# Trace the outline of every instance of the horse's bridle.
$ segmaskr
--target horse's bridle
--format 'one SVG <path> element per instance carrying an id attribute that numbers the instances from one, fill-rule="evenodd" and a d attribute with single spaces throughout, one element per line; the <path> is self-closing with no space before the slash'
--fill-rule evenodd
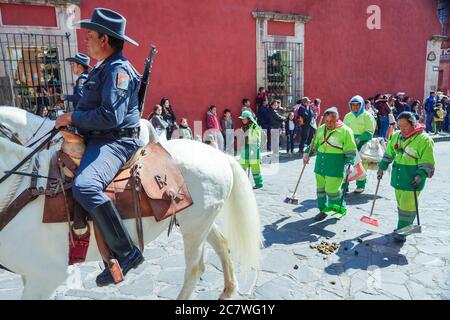
<path id="1" fill-rule="evenodd" d="M 10 141 L 20 145 L 23 146 L 25 146 L 24 145 L 10 129 L 1 123 L 0 124 L 0 133 L 10 140 Z"/>

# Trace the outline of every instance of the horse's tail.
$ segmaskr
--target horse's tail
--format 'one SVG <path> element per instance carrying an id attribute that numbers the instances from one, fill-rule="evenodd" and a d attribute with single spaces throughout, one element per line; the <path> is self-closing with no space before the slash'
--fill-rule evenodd
<path id="1" fill-rule="evenodd" d="M 156 131 L 151 123 L 151 122 L 146 119 L 141 118 L 140 121 L 142 125 L 142 123 L 148 128 L 149 134 L 149 142 L 147 143 L 155 143 L 159 142 L 159 138 L 156 132 Z"/>
<path id="2" fill-rule="evenodd" d="M 224 222 L 224 233 L 228 243 L 232 259 L 240 264 L 242 270 L 258 269 L 260 261 L 260 252 L 262 245 L 262 238 L 259 214 L 254 193 L 248 178 L 244 171 L 238 163 L 233 157 L 228 156 L 233 175 L 233 183 L 231 192 L 229 198 L 225 201 L 223 218 Z"/>

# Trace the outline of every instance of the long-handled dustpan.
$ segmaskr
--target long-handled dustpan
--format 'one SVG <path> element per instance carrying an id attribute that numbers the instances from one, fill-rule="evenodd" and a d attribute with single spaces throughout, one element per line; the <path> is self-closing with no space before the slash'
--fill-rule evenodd
<path id="1" fill-rule="evenodd" d="M 378 180 L 375 193 L 374 198 L 372 205 L 371 211 L 369 216 L 362 216 L 360 220 L 361 222 L 372 225 L 376 227 L 379 227 L 379 223 L 377 219 L 373 218 L 372 217 L 374 210 L 374 208 L 378 193 L 381 180 L 381 178 L 378 178 Z"/>
<path id="2" fill-rule="evenodd" d="M 417 220 L 418 225 L 413 225 L 413 224 L 403 228 L 396 230 L 395 233 L 405 236 L 413 234 L 421 233 L 422 232 L 420 222 L 419 212 L 418 208 L 417 193 L 417 189 L 414 189 L 414 197 L 415 205 Z"/>
<path id="3" fill-rule="evenodd" d="M 294 204 L 294 205 L 298 205 L 299 201 L 295 196 L 299 185 L 306 167 L 308 163 L 304 163 L 302 170 L 299 177 L 295 188 L 293 193 L 291 197 L 286 197 L 284 200 L 285 203 Z M 313 145 L 315 140 L 315 139 L 318 129 L 321 125 L 323 120 L 323 115 L 320 119 L 319 124 L 315 133 L 314 134 L 309 147 L 308 156 L 312 155 L 311 154 L 312 149 L 313 149 L 311 145 Z"/>

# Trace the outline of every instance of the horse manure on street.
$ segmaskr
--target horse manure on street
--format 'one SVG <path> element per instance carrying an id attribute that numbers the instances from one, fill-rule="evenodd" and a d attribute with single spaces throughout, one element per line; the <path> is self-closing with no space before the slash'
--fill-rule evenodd
<path id="1" fill-rule="evenodd" d="M 335 242 L 330 243 L 322 240 L 320 244 L 311 244 L 310 247 L 311 249 L 315 249 L 319 251 L 321 253 L 327 256 L 333 253 L 339 248 L 339 244 L 338 244 Z"/>

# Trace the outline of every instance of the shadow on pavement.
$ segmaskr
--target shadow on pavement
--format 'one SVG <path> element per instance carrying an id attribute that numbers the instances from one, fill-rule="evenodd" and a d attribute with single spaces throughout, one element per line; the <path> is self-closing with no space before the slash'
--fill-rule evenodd
<path id="1" fill-rule="evenodd" d="M 360 195 L 350 193 L 349 194 L 345 196 L 345 200 L 348 205 L 357 205 L 364 204 L 370 202 L 372 202 L 374 198 L 374 194 L 358 194 Z M 297 213 L 302 213 L 306 212 L 310 209 L 316 208 L 317 206 L 317 201 L 314 199 L 309 199 L 301 202 L 299 206 L 296 208 L 292 210 Z M 384 197 L 382 197 L 378 195 L 377 200 L 382 198 Z M 301 191 L 301 186 L 300 184 L 298 192 L 299 191 Z M 291 194 L 288 196 L 290 197 L 293 195 Z"/>
<path id="2" fill-rule="evenodd" d="M 309 210 L 317 207 L 317 201 L 315 200 L 309 199 L 301 202 L 299 207 L 298 207 L 292 210 L 295 212 L 298 213 L 303 213 Z"/>
<path id="3" fill-rule="evenodd" d="M 324 229 L 329 225 L 337 224 L 338 219 L 328 219 L 318 223 L 313 217 L 306 219 L 288 223 L 280 227 L 278 226 L 287 219 L 290 217 L 285 217 L 280 219 L 269 225 L 264 226 L 263 234 L 265 247 L 269 247 L 274 244 L 291 244 L 305 242 L 317 242 L 319 238 L 324 237 L 333 238 L 336 234 L 333 232 Z"/>
<path id="4" fill-rule="evenodd" d="M 279 163 L 286 163 L 292 161 L 298 160 L 300 159 L 300 155 L 298 153 L 290 154 L 280 152 L 278 155 L 272 154 L 263 155 L 261 158 L 261 162 L 264 164 L 269 164 L 278 162 Z M 299 169 L 299 173 L 297 174 L 300 174 L 301 167 Z"/>
<path id="5" fill-rule="evenodd" d="M 363 239 L 374 234 L 369 232 L 362 235 L 356 238 L 342 241 L 338 250 L 335 254 L 339 257 L 339 261 L 326 267 L 325 270 L 328 274 L 339 275 L 350 269 L 369 270 L 373 270 L 379 268 L 385 268 L 392 265 L 396 265 L 400 266 L 409 264 L 406 257 L 399 253 L 404 243 L 397 243 L 390 234 L 376 238 L 365 240 Z"/>
<path id="6" fill-rule="evenodd" d="M 357 205 L 364 204 L 370 202 L 372 202 L 374 198 L 374 194 L 370 194 L 364 193 L 360 194 L 356 194 L 352 192 L 353 193 L 349 193 L 345 196 L 345 200 L 347 204 L 352 205 Z M 377 196 L 377 200 L 378 200 L 384 197 L 382 197 L 378 195 Z"/>

